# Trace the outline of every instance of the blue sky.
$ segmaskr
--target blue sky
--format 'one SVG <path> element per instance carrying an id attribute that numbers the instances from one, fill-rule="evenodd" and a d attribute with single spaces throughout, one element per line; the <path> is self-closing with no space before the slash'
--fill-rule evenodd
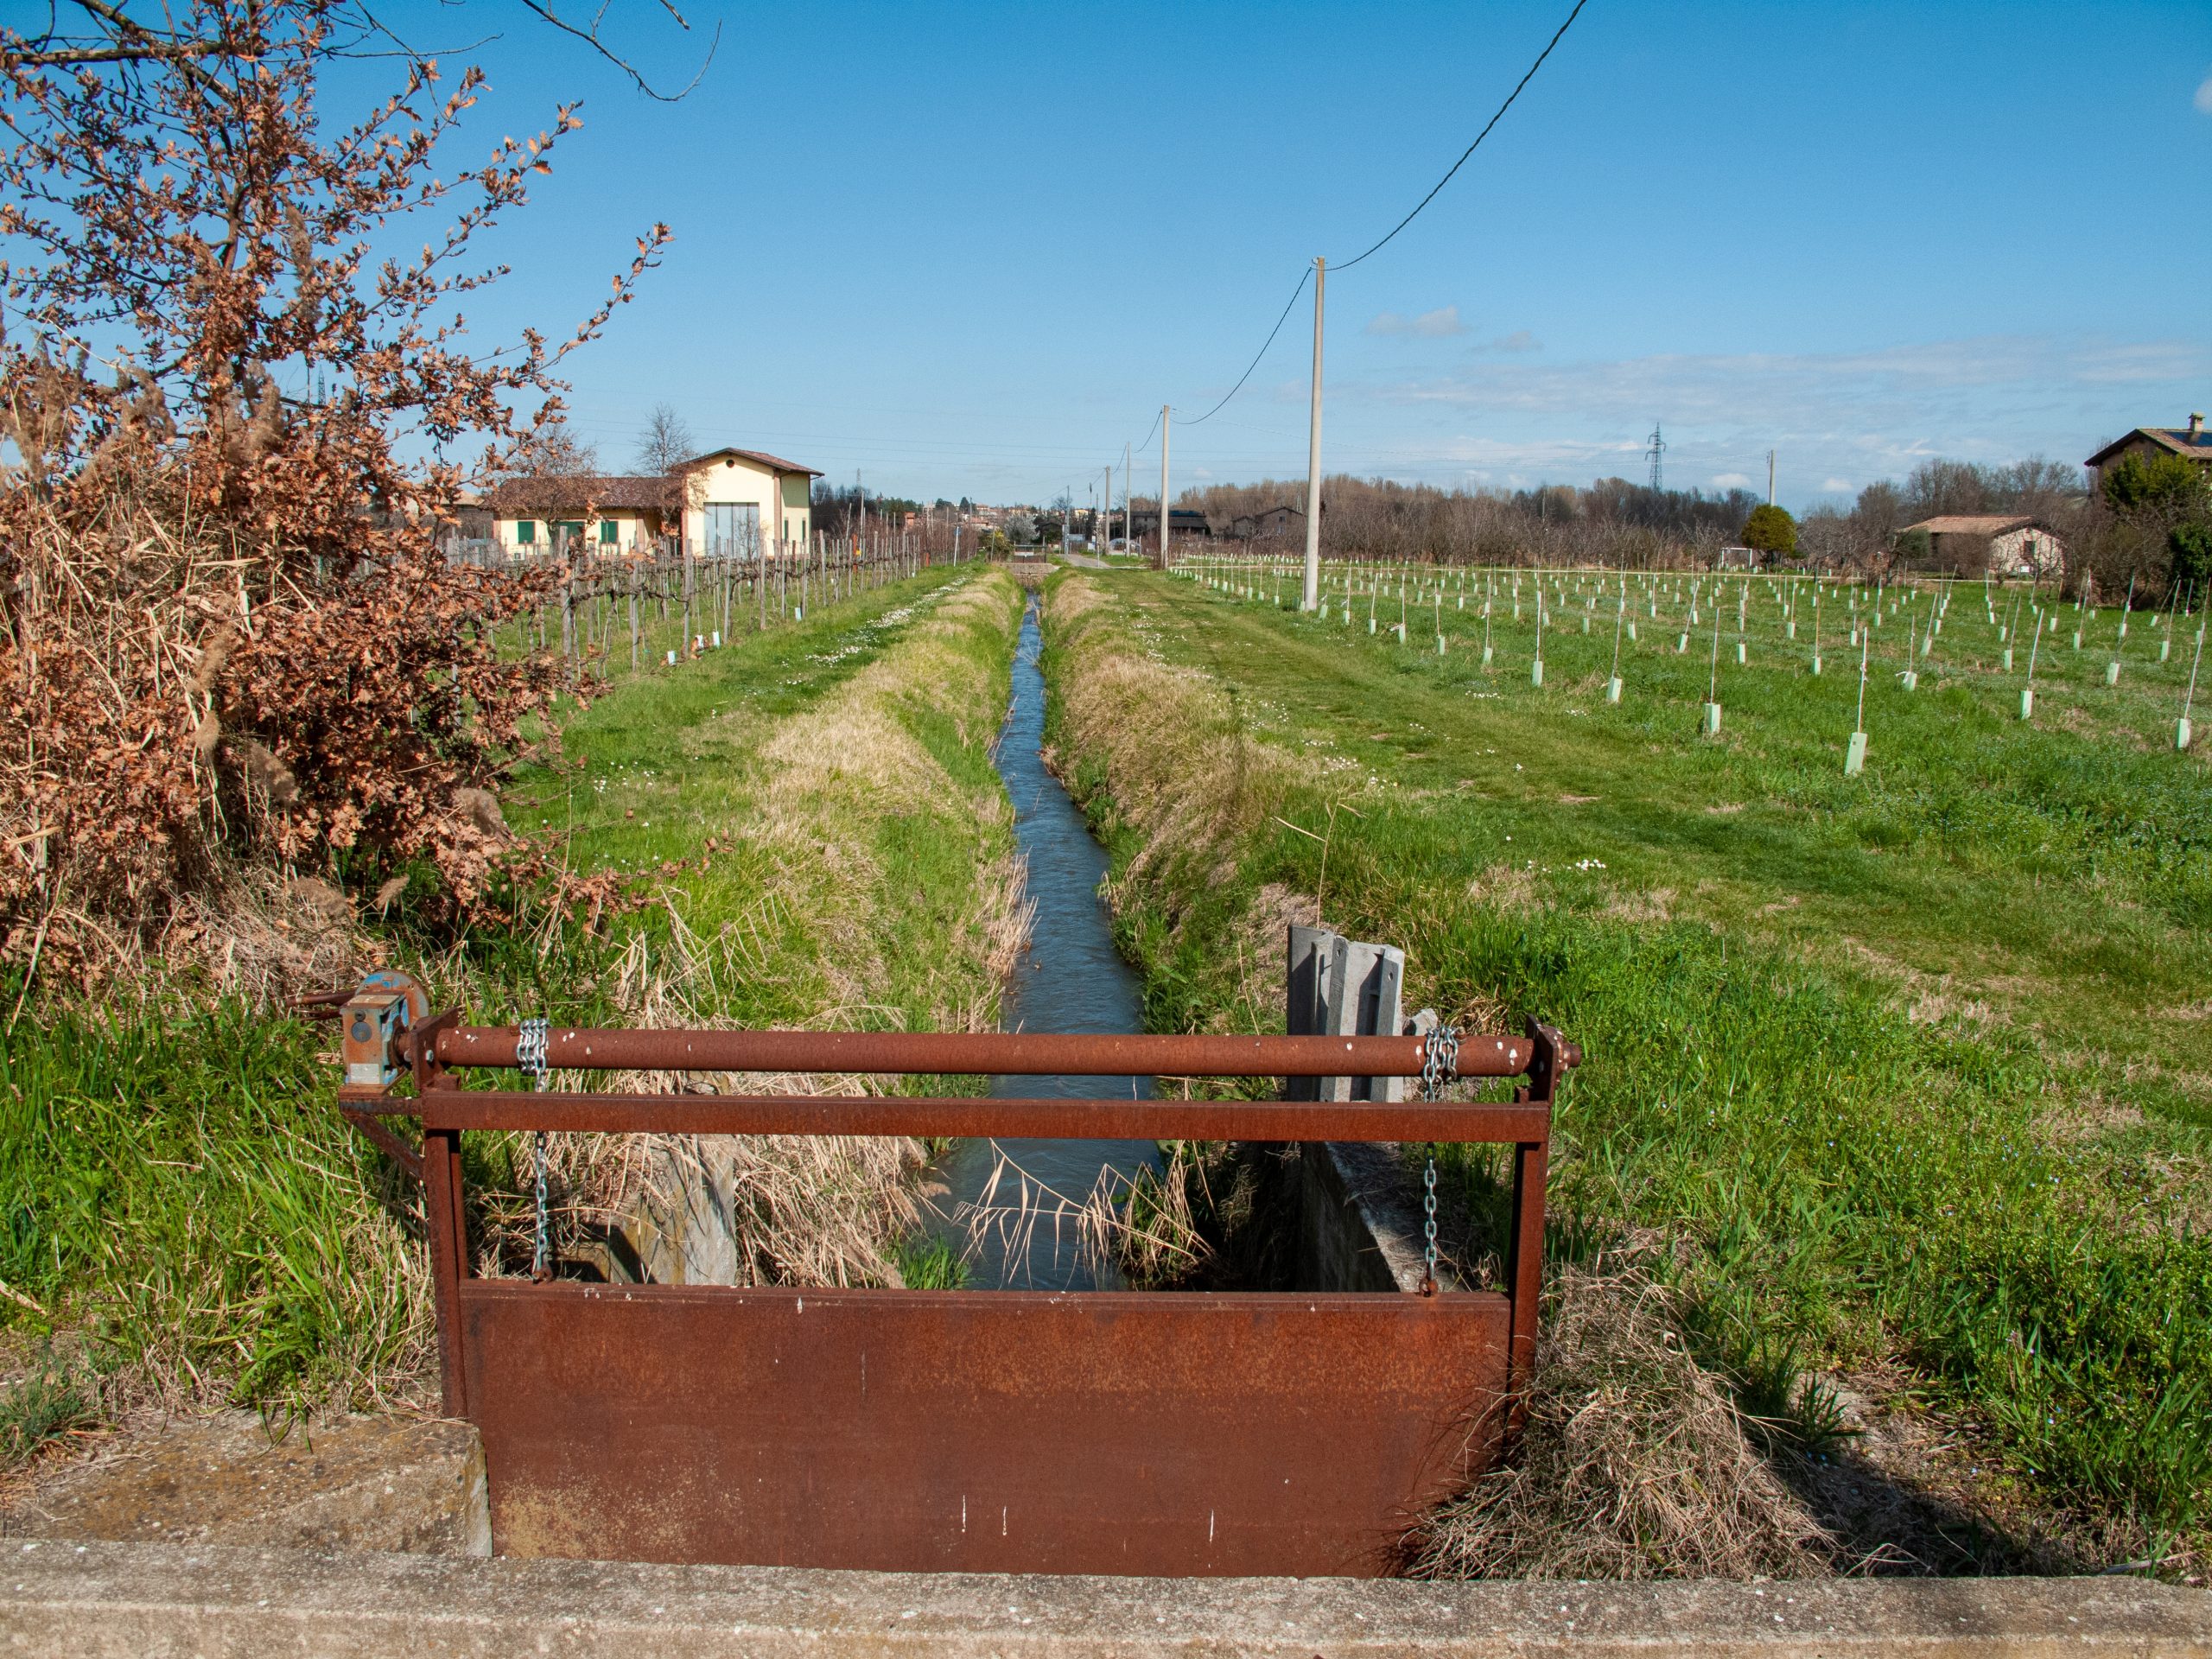
<path id="1" fill-rule="evenodd" d="M 1573 0 L 1538 5 L 791 7 L 721 12 L 721 42 L 696 92 L 675 105 L 650 102 L 585 52 L 503 9 L 418 6 L 405 29 L 419 43 L 504 29 L 476 52 L 494 81 L 466 143 L 537 128 L 556 99 L 582 97 L 585 125 L 497 246 L 516 273 L 471 319 L 489 341 L 525 320 L 555 328 L 593 303 L 645 225 L 665 219 L 678 239 L 604 340 L 572 360 L 575 423 L 620 467 L 652 404 L 674 404 L 703 442 L 765 448 L 895 493 L 1014 501 L 1087 492 L 1167 401 L 1195 416 L 1235 382 L 1314 253 L 1340 263 L 1387 230 L 1450 165 L 1558 25 Z M 2177 423 L 2212 398 L 2212 10 L 2203 4 L 1590 4 L 1540 75 L 1460 175 L 1390 247 L 1330 282 L 1325 463 L 1328 470 L 1491 486 L 1644 474 L 1644 438 L 1660 423 L 1670 485 L 1763 484 L 1772 446 L 1784 504 L 1803 508 L 1935 456 L 2074 461 L 2136 423 Z M 1243 393 L 1208 423 L 1175 430 L 1174 483 L 1303 476 L 1311 314 L 1303 302 Z M 607 27 L 657 73 L 680 80 L 697 51 L 637 0 Z M 1144 448 L 1136 480 L 1157 480 L 1156 448 Z"/>

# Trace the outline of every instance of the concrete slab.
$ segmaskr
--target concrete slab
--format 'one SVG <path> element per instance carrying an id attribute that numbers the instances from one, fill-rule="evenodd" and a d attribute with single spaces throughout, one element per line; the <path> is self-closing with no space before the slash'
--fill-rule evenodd
<path id="1" fill-rule="evenodd" d="M 1547 1652 L 1646 1659 L 1915 1655 L 1920 1659 L 2124 1654 L 2153 1659 L 2212 1656 L 2212 1596 L 2130 1579 L 1891 1580 L 1808 1584 L 1475 1585 L 1268 1580 L 1164 1580 L 884 1574 L 385 1554 L 330 1555 L 230 1548 L 23 1541 L 0 1545 L 0 1651 L 22 1656 L 581 1656 L 645 1659 L 921 1653 L 982 1656 L 1429 1655 L 1485 1659 Z"/>
<path id="2" fill-rule="evenodd" d="M 0 1554 L 7 1539 L 94 1540 L 489 1555 L 491 1538 L 484 1461 L 476 1430 L 466 1422 L 388 1416 L 348 1416 L 289 1425 L 266 1423 L 255 1413 L 235 1410 L 124 1437 L 99 1455 L 46 1471 L 0 1513 Z"/>

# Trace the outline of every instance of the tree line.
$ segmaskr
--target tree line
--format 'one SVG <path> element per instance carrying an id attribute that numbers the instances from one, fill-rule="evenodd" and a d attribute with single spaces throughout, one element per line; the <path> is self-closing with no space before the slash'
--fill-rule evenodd
<path id="1" fill-rule="evenodd" d="M 1619 477 L 1518 490 L 1465 489 L 1336 474 L 1324 478 L 1321 547 L 1328 556 L 1490 563 L 1586 563 L 1643 568 L 1710 565 L 1724 547 L 1748 544 L 1829 570 L 1878 573 L 1900 562 L 1900 538 L 1911 525 L 1947 514 L 2031 517 L 2065 548 L 2068 590 L 2087 581 L 2106 594 L 2129 584 L 2154 599 L 2202 588 L 2212 572 L 2212 476 L 2180 457 L 2127 457 L 2094 483 L 2082 468 L 2038 457 L 2004 465 L 1931 458 L 1903 479 L 1868 484 L 1848 505 L 1820 505 L 1796 520 L 1747 490 L 1655 489 Z M 1175 506 L 1203 512 L 1217 537 L 1275 507 L 1305 508 L 1305 481 L 1269 480 L 1250 484 L 1212 484 L 1181 491 Z M 1305 529 L 1298 517 L 1274 541 L 1302 546 Z M 1157 512 L 1157 498 L 1137 498 L 1138 511 Z"/>

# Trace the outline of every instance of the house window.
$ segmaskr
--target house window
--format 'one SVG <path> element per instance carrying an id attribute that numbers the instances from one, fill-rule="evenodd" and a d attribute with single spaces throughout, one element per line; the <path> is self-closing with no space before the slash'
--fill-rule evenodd
<path id="1" fill-rule="evenodd" d="M 599 523 L 599 541 L 602 545 L 610 546 L 617 544 L 619 541 L 620 524 L 610 518 L 602 518 Z"/>
<path id="2" fill-rule="evenodd" d="M 703 508 L 706 556 L 729 558 L 751 558 L 759 556 L 760 531 L 760 508 L 758 503 L 726 503 L 707 502 Z"/>
<path id="3" fill-rule="evenodd" d="M 536 521 L 525 518 L 518 521 L 516 524 L 516 540 L 518 544 L 528 545 L 535 543 L 537 527 Z"/>

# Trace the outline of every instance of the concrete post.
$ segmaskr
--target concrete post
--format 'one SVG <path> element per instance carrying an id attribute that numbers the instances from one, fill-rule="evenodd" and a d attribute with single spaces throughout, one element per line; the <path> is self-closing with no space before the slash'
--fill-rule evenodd
<path id="1" fill-rule="evenodd" d="M 1300 609 L 1313 612 L 1318 603 L 1319 557 L 1324 293 L 1325 280 L 1325 259 L 1316 257 L 1313 359 L 1309 419 L 1309 468 L 1307 489 L 1304 578 Z"/>
<path id="2" fill-rule="evenodd" d="M 1163 571 L 1170 568 L 1170 544 L 1169 462 L 1171 410 L 1164 404 L 1161 412 L 1159 550 L 1160 553 L 1160 567 Z"/>

